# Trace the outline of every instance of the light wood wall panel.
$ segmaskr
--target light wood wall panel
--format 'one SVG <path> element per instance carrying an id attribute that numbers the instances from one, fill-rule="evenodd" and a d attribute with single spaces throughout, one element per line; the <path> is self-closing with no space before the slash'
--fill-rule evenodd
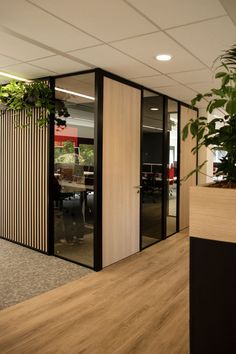
<path id="1" fill-rule="evenodd" d="M 236 243 L 236 189 L 217 188 L 197 186 L 190 188 L 190 228 L 189 232 L 190 236 L 213 240 Z"/>
<path id="2" fill-rule="evenodd" d="M 41 251 L 47 252 L 47 206 L 48 184 L 48 133 L 47 128 L 39 128 L 35 122 L 39 114 L 39 110 L 35 110 L 30 125 L 24 128 L 18 127 L 29 123 L 24 111 L 14 116 L 12 111 L 1 111 L 0 120 L 0 221 L 0 236 L 7 239 L 32 247 Z"/>
<path id="3" fill-rule="evenodd" d="M 192 137 L 188 136 L 187 140 L 183 141 L 181 138 L 180 151 L 180 179 L 184 178 L 190 172 L 196 168 L 196 155 L 192 154 L 191 150 L 196 144 L 196 139 L 192 139 Z M 180 188 L 180 230 L 181 230 L 189 226 L 189 190 L 190 186 L 196 185 L 196 174 L 194 174 L 186 181 L 182 181 Z M 186 124 L 191 118 L 195 118 L 197 115 L 197 111 L 191 109 L 181 105 L 180 114 L 180 125 L 181 131 Z"/>
<path id="4" fill-rule="evenodd" d="M 140 133 L 141 91 L 129 86 L 107 78 L 104 78 L 104 85 L 103 131 L 103 266 L 106 266 L 139 251 L 140 198 L 139 190 L 134 187 L 140 185 Z"/>

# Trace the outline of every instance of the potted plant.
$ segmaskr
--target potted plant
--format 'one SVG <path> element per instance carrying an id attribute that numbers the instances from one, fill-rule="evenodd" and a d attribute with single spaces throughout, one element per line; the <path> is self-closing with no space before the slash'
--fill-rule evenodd
<path id="1" fill-rule="evenodd" d="M 223 196 L 228 195 L 225 201 L 228 205 L 229 198 L 236 202 L 236 178 L 236 72 L 235 68 L 226 64 L 221 57 L 223 70 L 216 73 L 215 78 L 220 81 L 219 87 L 211 89 L 211 91 L 204 94 L 198 94 L 192 101 L 192 105 L 196 106 L 197 102 L 207 98 L 209 101 L 206 112 L 212 113 L 216 109 L 220 109 L 225 115 L 221 118 L 215 118 L 209 122 L 206 116 L 198 117 L 190 120 L 183 129 L 182 134 L 183 141 L 187 138 L 188 134 L 191 134 L 193 138 L 197 138 L 197 143 L 192 151 L 195 155 L 202 147 L 209 148 L 213 151 L 220 150 L 224 152 L 224 156 L 221 159 L 217 173 L 217 177 L 221 176 L 221 180 L 203 187 L 192 187 L 190 193 L 190 201 L 199 197 L 199 193 L 203 195 L 201 199 L 204 205 L 196 205 L 194 201 L 190 203 L 190 234 L 200 234 L 205 237 L 210 238 L 212 233 L 217 237 L 221 238 L 220 232 L 222 219 L 226 217 L 223 215 L 222 210 L 228 210 L 227 206 L 222 207 Z M 214 219 L 215 217 L 212 213 L 212 207 L 209 212 L 206 209 L 209 204 L 209 200 L 213 201 L 216 214 L 219 224 L 214 220 L 213 226 L 208 230 L 206 222 L 211 214 Z M 231 227 L 224 231 L 224 239 L 230 242 L 232 237 L 236 239 L 236 223 L 235 226 L 235 234 Z M 206 162 L 196 168 L 199 172 Z M 218 194 L 221 199 L 221 203 L 217 203 Z M 222 189 L 231 189 L 225 192 L 221 190 Z M 187 177 L 196 171 L 192 171 Z M 216 209 L 218 205 L 218 214 Z"/>
<path id="2" fill-rule="evenodd" d="M 203 99 L 210 100 L 205 111 L 212 113 L 214 109 L 220 109 L 224 116 L 208 121 L 206 116 L 190 120 L 181 132 L 184 141 L 189 134 L 198 141 L 192 151 L 195 155 L 203 147 L 213 150 L 220 150 L 224 152 L 217 174 L 222 180 L 203 186 L 198 186 L 190 188 L 190 275 L 190 354 L 203 354 L 234 353 L 236 346 L 236 312 L 235 308 L 236 286 L 234 271 L 236 267 L 236 45 L 220 56 L 221 68 L 214 77 L 220 82 L 219 87 L 213 89 L 205 94 L 198 94 L 192 101 L 193 106 Z M 200 171 L 206 161 L 193 172 Z"/>

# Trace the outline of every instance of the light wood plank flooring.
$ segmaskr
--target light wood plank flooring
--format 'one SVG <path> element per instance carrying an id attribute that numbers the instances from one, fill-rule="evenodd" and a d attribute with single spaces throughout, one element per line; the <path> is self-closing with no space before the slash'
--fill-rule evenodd
<path id="1" fill-rule="evenodd" d="M 60 353 L 113 354 L 129 353 L 152 354 L 188 354 L 188 237 L 186 233 L 182 232 L 137 254 L 115 264 L 98 273 L 93 273 L 83 278 L 14 306 L 0 312 L 0 353 L 33 354 Z"/>

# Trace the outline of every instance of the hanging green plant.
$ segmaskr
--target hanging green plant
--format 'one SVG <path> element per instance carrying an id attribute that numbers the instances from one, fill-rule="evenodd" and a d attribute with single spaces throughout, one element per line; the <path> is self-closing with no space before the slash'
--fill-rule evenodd
<path id="1" fill-rule="evenodd" d="M 7 84 L 0 87 L 0 103 L 3 109 L 7 110 L 11 110 L 17 113 L 22 110 L 26 111 L 26 116 L 31 119 L 34 109 L 37 108 L 39 109 L 39 115 L 37 119 L 37 122 L 40 127 L 46 126 L 49 122 L 50 115 L 55 113 L 55 105 L 53 99 L 53 90 L 48 86 L 47 82 L 37 80 L 30 82 L 17 82 L 13 80 Z M 61 114 L 57 116 L 59 117 L 55 116 L 55 125 L 67 125 Z"/>

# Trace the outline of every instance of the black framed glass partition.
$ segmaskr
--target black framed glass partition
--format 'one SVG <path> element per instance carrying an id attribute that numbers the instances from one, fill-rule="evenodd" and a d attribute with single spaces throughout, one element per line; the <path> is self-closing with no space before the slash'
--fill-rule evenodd
<path id="1" fill-rule="evenodd" d="M 66 120 L 66 126 L 55 127 L 53 152 L 54 156 L 53 186 L 54 192 L 54 254 L 58 256 L 92 268 L 98 270 L 103 269 L 104 235 L 104 192 L 104 188 L 110 188 L 108 183 L 104 183 L 104 152 L 112 148 L 104 137 L 104 115 L 106 104 L 111 108 L 109 123 L 114 118 L 116 111 L 112 111 L 112 105 L 106 101 L 110 96 L 104 94 L 104 81 L 124 84 L 121 89 L 133 87 L 142 94 L 142 109 L 140 167 L 140 186 L 134 186 L 140 189 L 140 249 L 143 249 L 177 232 L 178 224 L 178 175 L 179 153 L 178 102 L 155 92 L 129 82 L 112 74 L 107 73 L 98 68 L 93 71 L 55 78 L 55 94 L 56 112 Z M 111 166 L 114 162 L 112 158 L 107 166 Z M 132 218 L 130 217 L 130 228 L 132 228 Z M 114 95 L 113 101 L 117 99 Z"/>
<path id="2" fill-rule="evenodd" d="M 141 178 L 142 182 L 141 203 L 141 247 L 142 249 L 162 239 L 162 210 L 163 178 L 162 174 L 163 170 L 163 96 L 147 90 L 143 90 L 143 100 L 142 141 L 142 157 Z"/>
<path id="3" fill-rule="evenodd" d="M 66 121 L 66 126 L 55 127 L 54 138 L 54 251 L 55 255 L 92 267 L 94 266 L 94 159 L 95 93 L 95 73 L 88 73 L 79 75 L 57 78 L 55 81 L 55 96 L 56 110 Z"/>

